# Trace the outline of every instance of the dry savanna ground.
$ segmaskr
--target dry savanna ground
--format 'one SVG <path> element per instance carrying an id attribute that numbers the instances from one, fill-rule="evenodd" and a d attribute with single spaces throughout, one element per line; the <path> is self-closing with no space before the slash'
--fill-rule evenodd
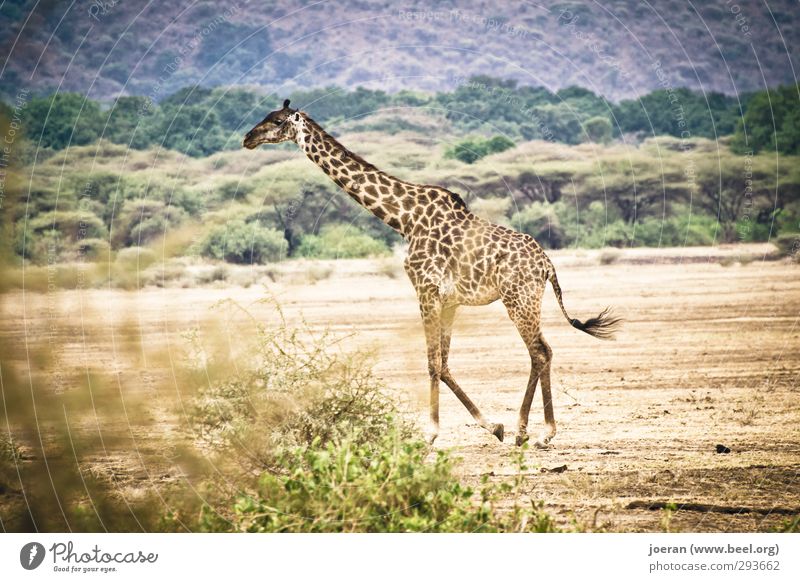
<path id="1" fill-rule="evenodd" d="M 555 354 L 552 372 L 558 434 L 548 449 L 527 449 L 525 489 L 566 527 L 620 531 L 769 531 L 797 514 L 800 509 L 800 267 L 786 261 L 760 261 L 766 248 L 630 250 L 601 262 L 599 252 L 553 252 L 568 311 L 578 319 L 593 315 L 607 305 L 615 306 L 626 322 L 616 342 L 602 342 L 572 329 L 562 318 L 550 289 L 545 296 L 543 328 Z M 224 283 L 194 288 L 147 288 L 139 291 L 93 290 L 5 294 L 0 310 L 2 341 L 14 351 L 10 360 L 18 378 L 32 378 L 36 390 L 70 393 L 94 377 L 114 378 L 105 400 L 92 403 L 93 415 L 71 418 L 69 405 L 49 416 L 44 410 L 36 425 L 46 451 L 50 427 L 66 417 L 72 434 L 97 432 L 103 442 L 102 453 L 88 460 L 91 472 L 112 476 L 122 496 L 130 497 L 192 475 L 173 460 L 185 437 L 185 392 L 174 372 L 178 360 L 201 356 L 186 349 L 186 336 L 216 333 L 216 342 L 242 362 L 237 346 L 248 317 L 212 305 L 232 298 L 259 321 L 276 317 L 272 304 L 257 302 L 269 293 L 279 301 L 290 321 L 303 318 L 314 328 L 339 334 L 346 349 L 368 349 L 374 354 L 376 371 L 389 389 L 425 422 L 428 398 L 424 341 L 413 290 L 396 261 L 339 261 L 323 265 L 285 264 L 282 272 L 248 288 Z M 459 469 L 467 483 L 508 478 L 515 470 L 511 457 L 517 415 L 529 369 L 528 354 L 500 303 L 459 311 L 449 363 L 458 381 L 491 421 L 506 423 L 506 441 L 501 443 L 479 428 L 452 394 L 442 387 L 441 433 L 435 447 L 453 449 L 462 460 Z M 529 432 L 535 437 L 543 421 L 539 393 L 532 409 Z M 131 410 L 145 410 L 149 422 L 139 425 Z M 731 450 L 717 453 L 717 444 Z"/>

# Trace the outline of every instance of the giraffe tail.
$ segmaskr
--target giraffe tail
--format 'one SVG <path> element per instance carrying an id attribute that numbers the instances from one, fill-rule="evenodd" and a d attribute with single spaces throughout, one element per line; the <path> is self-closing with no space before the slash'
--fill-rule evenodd
<path id="1" fill-rule="evenodd" d="M 598 316 L 590 318 L 583 322 L 577 319 L 570 318 L 564 306 L 562 298 L 562 293 L 554 268 L 551 263 L 549 279 L 551 283 L 559 305 L 563 314 L 573 327 L 597 338 L 607 340 L 614 339 L 614 335 L 622 323 L 622 319 L 614 314 L 610 307 L 606 307 Z"/>

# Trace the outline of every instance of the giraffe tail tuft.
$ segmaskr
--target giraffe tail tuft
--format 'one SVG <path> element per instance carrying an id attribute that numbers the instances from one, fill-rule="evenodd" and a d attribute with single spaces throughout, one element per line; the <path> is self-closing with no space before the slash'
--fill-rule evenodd
<path id="1" fill-rule="evenodd" d="M 575 318 L 570 318 L 563 304 L 562 293 L 556 275 L 554 268 L 551 263 L 549 279 L 551 283 L 559 305 L 565 317 L 573 327 L 599 339 L 608 340 L 614 339 L 614 335 L 621 325 L 623 320 L 614 314 L 610 307 L 605 309 L 597 316 L 590 318 L 583 322 Z"/>
<path id="2" fill-rule="evenodd" d="M 622 319 L 614 314 L 611 308 L 606 307 L 598 316 L 590 318 L 583 322 L 577 319 L 571 319 L 571 326 L 597 338 L 607 340 L 614 339 L 614 335 L 622 323 Z"/>

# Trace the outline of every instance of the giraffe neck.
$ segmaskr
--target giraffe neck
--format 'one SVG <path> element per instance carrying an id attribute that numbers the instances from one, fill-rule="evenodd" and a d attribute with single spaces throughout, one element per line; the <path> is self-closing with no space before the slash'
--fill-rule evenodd
<path id="1" fill-rule="evenodd" d="M 295 140 L 310 160 L 320 167 L 335 183 L 357 202 L 389 226 L 404 236 L 408 236 L 413 228 L 413 223 L 408 212 L 416 203 L 413 199 L 414 194 L 407 184 L 381 171 L 359 156 L 350 151 L 306 115 L 297 129 Z M 401 221 L 404 214 L 408 215 Z"/>

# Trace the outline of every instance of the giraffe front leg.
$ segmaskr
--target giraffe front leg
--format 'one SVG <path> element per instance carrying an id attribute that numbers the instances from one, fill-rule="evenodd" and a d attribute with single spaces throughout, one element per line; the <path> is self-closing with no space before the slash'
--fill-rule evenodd
<path id="1" fill-rule="evenodd" d="M 491 423 L 487 422 L 478 408 L 460 387 L 453 376 L 449 369 L 448 361 L 452 330 L 456 308 L 452 306 L 442 309 L 441 344 L 441 353 L 442 368 L 441 377 L 445 384 L 452 390 L 454 394 L 467 409 L 480 426 L 487 430 L 502 442 L 504 438 L 504 425 L 501 423 Z"/>
<path id="2" fill-rule="evenodd" d="M 420 293 L 420 306 L 426 338 L 427 349 L 428 369 L 430 381 L 430 426 L 426 436 L 429 443 L 433 444 L 439 433 L 439 386 L 441 378 L 442 368 L 441 327 L 441 302 L 433 293 Z"/>

